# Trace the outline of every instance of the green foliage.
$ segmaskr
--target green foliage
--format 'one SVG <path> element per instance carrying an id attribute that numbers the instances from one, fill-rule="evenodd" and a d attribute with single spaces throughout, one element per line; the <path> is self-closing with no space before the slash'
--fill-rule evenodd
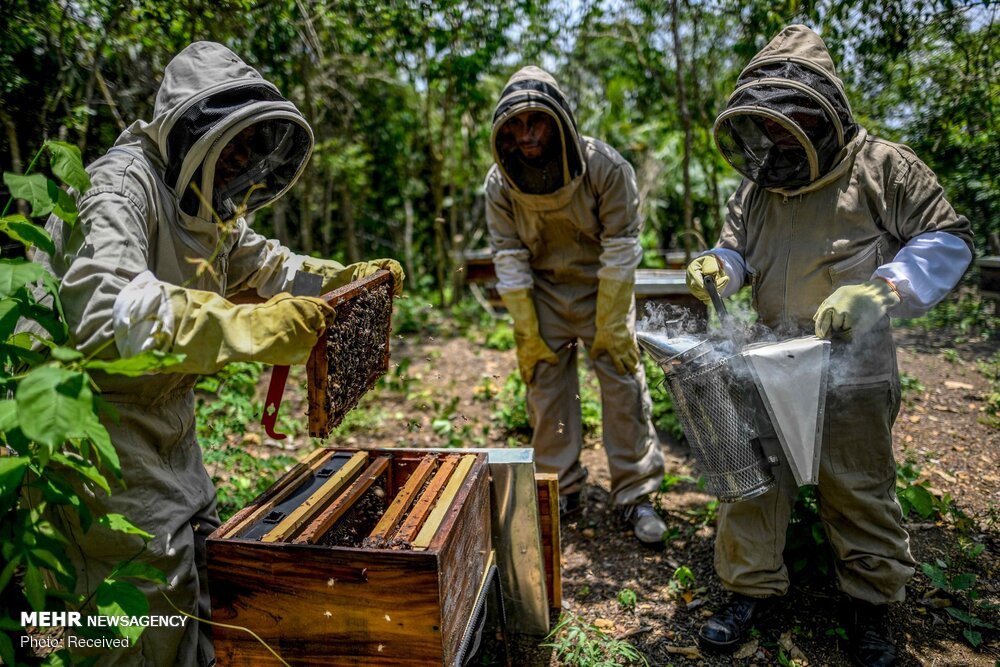
<path id="1" fill-rule="evenodd" d="M 829 548 L 819 515 L 816 486 L 807 485 L 799 488 L 798 494 L 786 532 L 784 559 L 793 574 L 807 578 L 826 578 L 833 570 L 833 556 Z"/>
<path id="2" fill-rule="evenodd" d="M 984 619 L 982 614 L 992 612 L 994 616 L 1000 605 L 986 602 L 982 599 L 982 594 L 977 588 L 978 576 L 972 570 L 980 569 L 975 560 L 985 551 L 985 545 L 964 538 L 959 541 L 960 553 L 955 561 L 965 566 L 957 569 L 954 564 L 942 559 L 936 559 L 933 563 L 923 562 L 920 569 L 934 587 L 949 598 L 953 605 L 943 607 L 945 611 L 952 619 L 964 625 L 962 633 L 967 642 L 977 649 L 983 642 L 982 630 L 996 630 L 995 624 Z"/>
<path id="3" fill-rule="evenodd" d="M 564 612 L 559 622 L 547 637 L 550 641 L 542 646 L 552 648 L 559 664 L 574 667 L 610 667 L 618 665 L 648 665 L 647 661 L 638 650 L 626 641 L 613 639 L 597 627 L 586 623 L 576 616 Z"/>
<path id="4" fill-rule="evenodd" d="M 976 292 L 962 290 L 950 295 L 921 317 L 917 318 L 902 320 L 903 324 L 917 328 L 926 332 L 943 331 L 953 332 L 964 337 L 976 335 L 995 336 L 998 330 L 998 322 L 995 303 L 983 298 Z"/>
<path id="5" fill-rule="evenodd" d="M 515 439 L 525 442 L 529 442 L 532 432 L 528 417 L 526 399 L 526 386 L 516 370 L 507 377 L 498 398 L 499 409 L 493 415 L 494 422 Z M 601 425 L 601 411 L 600 396 L 596 378 L 580 367 L 580 393 L 579 397 L 583 432 L 585 436 L 599 432 Z"/>
<path id="6" fill-rule="evenodd" d="M 921 479 L 922 475 L 912 459 L 908 459 L 904 464 L 897 464 L 897 497 L 905 519 L 913 513 L 925 520 L 949 521 L 963 536 L 975 528 L 975 521 L 955 504 L 950 494 L 936 495 L 932 493 L 928 482 Z"/>
<path id="7" fill-rule="evenodd" d="M 685 438 L 680 421 L 673 408 L 672 401 L 665 382 L 663 370 L 645 353 L 642 357 L 648 385 L 652 402 L 652 416 L 655 427 L 659 430 L 667 433 L 676 441 L 680 442 Z"/>
<path id="8" fill-rule="evenodd" d="M 492 330 L 488 330 L 485 345 L 489 349 L 504 351 L 515 349 L 515 341 L 513 328 L 505 322 L 497 321 L 496 325 Z"/>
<path id="9" fill-rule="evenodd" d="M 901 393 L 901 401 L 908 406 L 912 406 L 916 400 L 926 389 L 924 385 L 916 377 L 902 371 L 899 375 L 900 379 Z"/>
<path id="10" fill-rule="evenodd" d="M 256 363 L 232 363 L 215 375 L 201 378 L 196 386 L 196 421 L 197 435 L 206 465 L 217 472 L 212 477 L 217 489 L 218 511 L 223 522 L 272 485 L 277 478 L 296 461 L 289 455 L 256 456 L 247 451 L 247 442 L 244 438 L 248 424 L 258 421 L 263 407 L 253 398 L 263 365 Z"/>
<path id="11" fill-rule="evenodd" d="M 995 352 L 989 359 L 977 361 L 977 369 L 989 381 L 989 387 L 986 398 L 986 415 L 980 420 L 987 425 L 994 428 L 1000 429 L 1000 352 Z"/>
<path id="12" fill-rule="evenodd" d="M 58 281 L 40 266 L 21 259 L 0 259 L 0 382 L 6 397 L 0 401 L 0 445 L 11 454 L 0 459 L 0 661 L 13 666 L 27 658 L 14 638 L 21 631 L 19 610 L 60 611 L 75 610 L 128 616 L 148 614 L 148 602 L 132 581 L 138 579 L 167 584 L 159 570 L 130 561 L 118 564 L 94 589 L 77 591 L 76 571 L 67 553 L 67 527 L 76 524 L 85 532 L 96 524 L 108 530 L 136 535 L 147 541 L 153 537 L 117 513 L 94 517 L 84 499 L 90 494 L 112 494 L 122 487 L 122 474 L 118 455 L 101 420 L 102 406 L 89 373 L 93 370 L 125 374 L 151 372 L 177 362 L 179 358 L 150 352 L 122 362 L 106 362 L 70 347 L 58 292 Z M 71 226 L 77 218 L 76 200 L 42 173 L 20 175 L 7 172 L 2 177 L 14 196 L 4 206 L 4 215 L 15 197 L 24 199 L 34 215 L 53 213 Z M 76 147 L 50 140 L 31 161 L 29 172 L 46 150 L 55 175 L 81 192 L 90 186 Z M 51 252 L 54 244 L 45 230 L 23 216 L 16 214 L 0 216 L 0 230 L 16 241 Z M 139 627 L 106 630 L 134 640 L 143 630 Z M 52 653 L 51 664 L 68 661 L 70 652 L 64 648 Z M 19 320 L 24 323 L 25 332 L 15 331 Z"/>
<path id="13" fill-rule="evenodd" d="M 637 601 L 637 595 L 632 589 L 626 588 L 619 591 L 617 598 L 618 604 L 623 608 L 631 611 L 635 608 Z"/>
<path id="14" fill-rule="evenodd" d="M 692 570 L 687 566 L 678 566 L 672 575 L 667 587 L 671 594 L 681 598 L 689 603 L 694 596 L 693 591 L 695 587 L 696 580 Z"/>
<path id="15" fill-rule="evenodd" d="M 494 422 L 509 435 L 524 443 L 530 441 L 532 431 L 528 418 L 526 400 L 526 386 L 520 376 L 519 372 L 513 371 L 506 379 L 498 399 L 499 408 L 493 415 Z"/>

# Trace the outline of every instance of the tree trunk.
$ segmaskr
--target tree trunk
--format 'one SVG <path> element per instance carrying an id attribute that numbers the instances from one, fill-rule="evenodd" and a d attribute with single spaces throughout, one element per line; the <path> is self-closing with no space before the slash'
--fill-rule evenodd
<path id="1" fill-rule="evenodd" d="M 272 224 L 274 237 L 286 246 L 290 246 L 290 241 L 287 229 L 287 212 L 288 198 L 282 198 L 275 202 L 272 208 Z"/>
<path id="2" fill-rule="evenodd" d="M 408 276 L 413 280 L 415 276 L 415 266 L 413 240 L 415 217 L 413 202 L 410 197 L 404 197 L 404 213 L 405 217 L 404 228 L 404 255 L 405 269 Z"/>
<path id="3" fill-rule="evenodd" d="M 361 257 L 358 246 L 356 224 L 353 208 L 353 204 L 349 188 L 345 181 L 340 190 L 340 203 L 341 215 L 345 230 L 345 238 L 347 257 L 349 263 L 354 263 L 360 261 Z"/>
<path id="4" fill-rule="evenodd" d="M 18 174 L 22 174 L 24 167 L 20 152 L 19 139 L 16 123 L 6 111 L 3 107 L 0 107 L 0 123 L 3 124 L 7 137 L 8 144 L 10 148 L 10 164 L 12 171 Z"/>
<path id="5" fill-rule="evenodd" d="M 692 137 L 691 116 L 688 108 L 685 81 L 685 69 L 680 42 L 679 25 L 679 0 L 671 0 L 671 27 L 675 64 L 678 104 L 678 108 L 684 131 L 684 147 L 682 159 L 684 238 L 685 263 L 689 262 L 691 258 L 693 227 L 693 208 L 690 177 L 690 164 L 692 149 Z"/>
<path id="6" fill-rule="evenodd" d="M 296 189 L 300 198 L 299 243 L 301 251 L 308 255 L 314 251 L 313 221 L 310 206 L 314 181 L 312 169 L 305 169 Z M 309 121 L 315 118 L 312 89 L 310 80 L 311 68 L 308 56 L 303 56 L 299 62 L 300 75 L 303 89 L 303 105 Z"/>

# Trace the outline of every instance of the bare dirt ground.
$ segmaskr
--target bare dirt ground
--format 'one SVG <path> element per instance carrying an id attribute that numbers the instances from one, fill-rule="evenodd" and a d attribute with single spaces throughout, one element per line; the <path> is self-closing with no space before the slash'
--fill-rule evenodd
<path id="1" fill-rule="evenodd" d="M 679 481 L 657 498 L 672 535 L 660 551 L 640 547 L 608 512 L 609 485 L 606 459 L 598 436 L 589 436 L 582 459 L 591 472 L 583 513 L 562 528 L 564 610 L 580 622 L 597 627 L 609 637 L 628 640 L 653 665 L 778 665 L 847 665 L 841 615 L 845 602 L 837 591 L 833 573 L 798 575 L 779 613 L 731 656 L 706 655 L 697 648 L 697 627 L 723 604 L 726 596 L 713 573 L 714 500 L 688 481 Z M 998 604 L 1000 594 L 1000 429 L 986 424 L 989 383 L 976 365 L 996 352 L 997 341 L 959 340 L 942 332 L 935 336 L 904 330 L 897 335 L 899 363 L 907 388 L 895 431 L 896 460 L 907 463 L 937 497 L 951 496 L 954 511 L 907 519 L 915 561 L 932 564 L 950 577 L 975 573 L 972 589 L 979 603 Z M 460 336 L 439 332 L 392 339 L 393 368 L 384 387 L 370 393 L 329 443 L 340 446 L 377 447 L 508 446 L 508 435 L 494 420 L 505 378 L 516 368 L 514 352 L 485 349 L 482 332 Z M 969 626 L 945 611 L 950 604 L 969 611 L 967 593 L 943 590 L 918 568 L 908 588 L 907 601 L 892 610 L 903 665 L 997 665 L 1000 658 L 1000 630 Z M 668 476 L 698 477 L 687 447 L 662 436 Z M 305 414 L 302 398 L 293 386 L 305 387 L 303 377 L 293 373 L 282 412 Z M 976 606 L 972 613 L 979 621 L 1000 627 L 997 611 Z M 292 450 L 313 446 L 307 439 L 295 435 L 281 444 Z M 981 631 L 982 643 L 975 650 L 963 636 L 963 630 Z M 635 605 L 619 603 L 621 591 L 635 592 Z M 675 574 L 688 568 L 691 577 Z M 825 547 L 813 546 L 816 555 Z"/>

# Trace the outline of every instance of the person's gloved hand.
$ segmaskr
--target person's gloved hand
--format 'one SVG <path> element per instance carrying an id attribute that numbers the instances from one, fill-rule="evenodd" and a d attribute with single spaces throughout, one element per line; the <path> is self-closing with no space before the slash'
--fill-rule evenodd
<path id="1" fill-rule="evenodd" d="M 257 361 L 275 365 L 288 365 L 304 363 L 328 323 L 333 321 L 334 311 L 322 298 L 298 297 L 283 292 L 260 304 L 235 305 L 215 293 L 198 290 L 175 288 L 170 295 L 175 325 L 169 352 L 186 354 L 185 361 L 168 368 L 170 372 L 209 374 L 216 372 L 228 363 L 240 361 Z"/>
<path id="2" fill-rule="evenodd" d="M 519 371 L 523 380 L 527 385 L 532 382 L 537 364 L 541 362 L 558 364 L 558 357 L 542 338 L 540 334 L 538 320 L 531 289 L 522 289 L 502 294 L 501 297 L 514 322 L 514 330 Z"/>
<path id="3" fill-rule="evenodd" d="M 336 261 L 310 258 L 303 261 L 302 270 L 307 272 L 320 274 L 324 277 L 323 293 L 327 292 L 372 274 L 381 269 L 387 270 L 393 275 L 393 289 L 395 297 L 401 295 L 405 274 L 400 264 L 395 260 L 387 258 L 355 263 L 345 266 Z"/>
<path id="4" fill-rule="evenodd" d="M 628 314 L 633 301 L 634 283 L 603 278 L 599 282 L 596 315 L 596 332 L 589 352 L 590 358 L 595 359 L 602 353 L 608 354 L 619 374 L 634 373 L 639 361 L 639 352 L 637 342 L 628 327 Z"/>
<path id="5" fill-rule="evenodd" d="M 730 279 L 724 270 L 722 262 L 715 255 L 707 254 L 692 260 L 686 270 L 686 285 L 693 296 L 706 303 L 710 303 L 710 297 L 704 286 L 704 277 L 709 276 L 714 277 L 717 290 L 721 293 L 725 286 L 729 283 Z"/>
<path id="6" fill-rule="evenodd" d="M 822 302 L 813 317 L 816 335 L 821 338 L 830 338 L 835 332 L 847 338 L 868 332 L 887 314 L 889 310 L 900 302 L 899 296 L 886 280 L 876 279 L 860 284 L 841 286 Z"/>

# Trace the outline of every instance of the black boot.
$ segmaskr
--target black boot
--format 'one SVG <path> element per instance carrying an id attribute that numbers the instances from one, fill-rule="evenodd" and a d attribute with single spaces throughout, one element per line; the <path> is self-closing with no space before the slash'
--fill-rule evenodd
<path id="1" fill-rule="evenodd" d="M 897 650 L 893 640 L 887 605 L 875 605 L 859 600 L 853 600 L 849 629 L 849 654 L 854 663 L 862 667 L 891 667 L 897 663 Z"/>
<path id="2" fill-rule="evenodd" d="M 768 616 L 774 607 L 776 597 L 753 598 L 735 592 L 724 607 L 702 625 L 699 631 L 699 639 L 703 649 L 719 651 L 731 650 L 744 640 L 751 627 Z"/>

